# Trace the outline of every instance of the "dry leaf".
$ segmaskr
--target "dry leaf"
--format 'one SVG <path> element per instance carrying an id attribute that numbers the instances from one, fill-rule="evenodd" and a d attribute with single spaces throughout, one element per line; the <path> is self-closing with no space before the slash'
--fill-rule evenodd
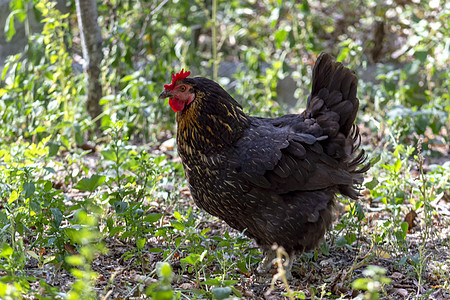
<path id="1" fill-rule="evenodd" d="M 69 253 L 72 255 L 77 255 L 78 253 L 75 246 L 72 245 L 68 243 L 65 243 L 64 245 L 64 249 Z"/>
<path id="2" fill-rule="evenodd" d="M 185 290 L 191 290 L 195 288 L 195 284 L 186 282 L 187 283 L 184 283 L 180 284 L 179 288 Z"/>
<path id="3" fill-rule="evenodd" d="M 389 259 L 391 257 L 389 253 L 383 250 L 377 249 L 375 251 L 376 256 L 381 257 L 379 258 Z"/>
<path id="4" fill-rule="evenodd" d="M 89 150 L 92 152 L 96 152 L 96 146 L 95 144 L 91 142 L 86 142 L 88 143 L 85 143 L 81 145 L 77 145 L 78 148 L 82 148 L 81 149 L 86 151 Z"/>
<path id="5" fill-rule="evenodd" d="M 184 187 L 179 190 L 181 191 L 179 191 L 182 196 L 189 198 L 191 195 L 190 191 L 188 187 Z"/>
<path id="6" fill-rule="evenodd" d="M 417 216 L 417 214 L 412 208 L 409 213 L 405 216 L 404 221 L 404 222 L 408 223 L 408 231 L 412 229 L 415 225 L 415 220 Z"/>

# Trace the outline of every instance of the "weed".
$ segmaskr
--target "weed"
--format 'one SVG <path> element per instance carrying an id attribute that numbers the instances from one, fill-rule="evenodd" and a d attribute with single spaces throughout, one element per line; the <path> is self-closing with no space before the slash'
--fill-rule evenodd
<path id="1" fill-rule="evenodd" d="M 383 292 L 384 296 L 387 296 L 384 286 L 385 285 L 390 283 L 392 280 L 385 276 L 386 270 L 380 267 L 376 266 L 368 266 L 366 270 L 362 271 L 365 278 L 361 278 L 357 279 L 352 283 L 352 287 L 357 290 L 366 291 L 363 297 L 359 296 L 357 297 L 360 299 L 375 300 L 380 299 L 380 292 Z"/>

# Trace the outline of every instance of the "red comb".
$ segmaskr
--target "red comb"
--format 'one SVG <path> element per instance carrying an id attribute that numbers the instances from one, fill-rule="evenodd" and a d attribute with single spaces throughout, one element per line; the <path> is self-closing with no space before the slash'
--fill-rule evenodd
<path id="1" fill-rule="evenodd" d="M 187 78 L 191 73 L 192 72 L 188 71 L 184 72 L 184 69 L 182 69 L 181 72 L 176 74 L 172 73 L 172 83 L 169 85 L 164 85 L 165 90 L 166 89 L 170 89 L 174 88 L 176 81 Z"/>

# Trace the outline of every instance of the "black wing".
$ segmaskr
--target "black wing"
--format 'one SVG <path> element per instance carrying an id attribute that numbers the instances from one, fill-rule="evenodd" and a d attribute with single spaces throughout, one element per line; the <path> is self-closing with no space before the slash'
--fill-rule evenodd
<path id="1" fill-rule="evenodd" d="M 320 141 L 326 139 L 326 135 L 317 137 L 309 133 L 297 132 L 292 131 L 291 121 L 294 116 L 289 115 L 284 117 L 272 120 L 268 119 L 254 119 L 250 127 L 235 145 L 236 156 L 235 169 L 240 177 L 261 188 L 271 190 L 278 194 L 283 194 L 295 191 L 309 191 L 318 190 L 337 185 L 349 185 L 353 184 L 351 174 L 336 160 L 324 153 Z M 301 121 L 300 115 L 297 121 Z"/>

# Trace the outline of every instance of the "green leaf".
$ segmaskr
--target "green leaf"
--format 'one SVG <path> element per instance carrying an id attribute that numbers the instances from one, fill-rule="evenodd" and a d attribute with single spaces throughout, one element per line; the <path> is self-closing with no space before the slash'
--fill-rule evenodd
<path id="1" fill-rule="evenodd" d="M 330 253 L 329 252 L 330 249 L 328 243 L 326 241 L 322 241 L 320 245 L 319 249 L 322 254 L 326 256 L 329 256 Z"/>
<path id="2" fill-rule="evenodd" d="M 106 96 L 105 96 L 101 98 L 99 104 L 100 102 L 100 105 L 108 104 L 108 103 L 112 102 L 116 99 L 116 95 L 108 95 Z M 108 116 L 107 114 L 106 116 Z M 110 121 L 110 118 L 109 119 Z"/>
<path id="3" fill-rule="evenodd" d="M 224 240 L 224 241 L 219 242 L 217 246 L 218 247 L 225 247 L 229 248 L 231 247 L 231 243 L 228 241 Z"/>
<path id="4" fill-rule="evenodd" d="M 56 172 L 54 168 L 50 167 L 44 167 L 44 169 L 48 172 L 52 174 L 56 174 Z"/>
<path id="5" fill-rule="evenodd" d="M 147 214 L 144 218 L 144 221 L 148 222 L 153 223 L 161 219 L 162 215 L 161 213 L 151 213 Z"/>
<path id="6" fill-rule="evenodd" d="M 402 232 L 403 238 L 403 240 L 406 239 L 407 234 L 409 226 L 407 222 L 402 222 L 401 225 Z"/>
<path id="7" fill-rule="evenodd" d="M 203 229 L 200 233 L 200 235 L 206 237 L 206 233 L 210 231 L 212 229 L 210 228 L 207 228 Z"/>
<path id="8" fill-rule="evenodd" d="M 402 165 L 402 163 L 400 159 L 397 159 L 394 164 L 393 169 L 394 173 L 398 173 Z"/>
<path id="9" fill-rule="evenodd" d="M 177 222 L 171 222 L 171 226 L 172 226 L 176 229 L 182 231 L 184 231 L 186 229 L 184 225 L 184 224 Z"/>
<path id="10" fill-rule="evenodd" d="M 16 190 L 13 190 L 11 193 L 10 197 L 8 201 L 8 204 L 10 204 L 18 199 L 19 196 Z"/>
<path id="11" fill-rule="evenodd" d="M 10 257 L 13 253 L 13 249 L 6 243 L 4 243 L 2 248 L 1 251 L 0 256 L 6 258 Z"/>
<path id="12" fill-rule="evenodd" d="M 138 218 L 142 217 L 143 213 L 144 213 L 143 209 L 136 209 L 133 213 L 133 217 L 134 215 L 135 219 L 140 219 Z"/>
<path id="13" fill-rule="evenodd" d="M 73 255 L 65 258 L 66 262 L 71 265 L 77 266 L 81 266 L 85 264 L 85 260 L 82 255 Z"/>
<path id="14" fill-rule="evenodd" d="M 124 226 L 117 226 L 119 227 L 114 227 L 109 229 L 110 235 L 111 236 L 112 236 L 120 232 L 123 232 L 124 230 Z"/>
<path id="15" fill-rule="evenodd" d="M 368 284 L 371 280 L 367 278 L 357 278 L 352 284 L 352 288 L 358 290 L 367 290 L 367 288 Z"/>
<path id="16" fill-rule="evenodd" d="M 160 278 L 169 279 L 169 280 L 173 277 L 173 273 L 172 268 L 170 264 L 166 262 L 158 262 L 156 265 L 156 271 L 157 273 Z"/>
<path id="17" fill-rule="evenodd" d="M 225 299 L 229 297 L 232 291 L 233 290 L 229 287 L 215 287 L 217 288 L 213 288 L 211 291 L 215 297 L 216 299 L 220 300 Z"/>
<path id="18" fill-rule="evenodd" d="M 340 236 L 336 242 L 336 246 L 339 248 L 340 248 L 344 247 L 347 243 L 347 238 L 346 240 L 345 236 L 341 236 L 341 238 Z"/>
<path id="19" fill-rule="evenodd" d="M 221 282 L 218 279 L 214 278 L 209 278 L 207 279 L 200 284 L 205 285 L 207 285 L 220 286 Z"/>
<path id="20" fill-rule="evenodd" d="M 41 23 L 42 18 L 42 14 L 37 7 L 37 5 L 32 5 L 33 12 L 35 19 L 38 23 Z"/>
<path id="21" fill-rule="evenodd" d="M 247 270 L 246 262 L 241 260 L 237 262 L 237 266 L 240 271 L 244 273 L 248 273 L 248 268 Z"/>
<path id="22" fill-rule="evenodd" d="M 142 249 L 145 245 L 146 239 L 144 238 L 140 238 L 142 239 L 138 239 L 136 242 L 136 245 L 138 249 Z"/>
<path id="23" fill-rule="evenodd" d="M 105 151 L 101 151 L 101 153 L 104 159 L 106 160 L 113 161 L 113 162 L 117 161 L 117 158 L 116 153 L 110 150 L 103 150 Z"/>
<path id="24" fill-rule="evenodd" d="M 6 76 L 11 65 L 11 62 L 10 62 L 6 64 L 3 69 L 2 74 L 1 80 L 5 80 Z"/>
<path id="25" fill-rule="evenodd" d="M 4 31 L 6 36 L 6 40 L 9 42 L 15 34 L 16 33 L 14 21 L 14 15 L 18 12 L 16 11 L 12 11 L 8 16 L 6 20 L 5 25 Z"/>
<path id="26" fill-rule="evenodd" d="M 63 215 L 59 208 L 54 207 L 50 209 L 52 213 L 53 217 L 53 222 L 52 222 L 55 228 L 59 228 L 61 224 L 63 217 Z"/>
<path id="27" fill-rule="evenodd" d="M 112 121 L 110 116 L 106 114 L 104 115 L 103 116 L 101 120 L 101 127 L 108 128 L 112 126 Z M 101 102 L 100 102 L 101 105 L 105 104 Z"/>
<path id="28" fill-rule="evenodd" d="M 198 254 L 192 253 L 194 254 L 191 254 L 185 258 L 181 259 L 180 262 L 190 264 L 195 266 L 200 259 L 200 255 Z"/>
<path id="29" fill-rule="evenodd" d="M 236 283 L 240 281 L 237 280 L 224 280 L 223 279 L 222 284 L 227 285 L 227 286 L 236 284 Z"/>
<path id="30" fill-rule="evenodd" d="M 84 142 L 84 136 L 82 131 L 80 127 L 80 125 L 74 125 L 75 137 L 75 138 L 77 145 L 82 145 Z"/>
<path id="31" fill-rule="evenodd" d="M 27 182 L 23 184 L 23 189 L 25 192 L 25 198 L 29 198 L 34 194 L 35 190 L 35 184 L 32 182 Z"/>
<path id="32" fill-rule="evenodd" d="M 373 179 L 371 181 L 366 183 L 365 186 L 367 189 L 372 190 L 377 186 L 379 182 L 376 177 L 373 177 Z"/>
<path id="33" fill-rule="evenodd" d="M 107 176 L 95 175 L 94 175 L 89 178 L 84 178 L 79 181 L 75 187 L 75 189 L 77 189 L 81 191 L 87 191 L 92 193 L 95 189 L 99 187 L 105 181 L 106 177 Z"/>
<path id="34" fill-rule="evenodd" d="M 40 259 L 38 255 L 33 251 L 29 250 L 26 250 L 26 253 L 30 256 L 34 258 L 39 261 Z"/>
<path id="35" fill-rule="evenodd" d="M 295 291 L 291 294 L 294 296 L 294 299 L 306 299 L 306 297 L 303 291 Z M 284 296 L 289 297 L 289 294 L 288 293 L 284 293 Z"/>
<path id="36" fill-rule="evenodd" d="M 174 212 L 174 217 L 179 221 L 183 220 L 182 219 L 181 214 L 177 211 Z"/>
<path id="37" fill-rule="evenodd" d="M 36 201 L 30 201 L 30 209 L 34 212 L 38 214 L 39 214 L 43 211 L 42 210 L 40 203 Z M 22 223 L 18 224 L 21 225 L 22 225 Z"/>
<path id="38" fill-rule="evenodd" d="M 282 42 L 284 42 L 285 41 L 288 34 L 287 30 L 281 29 L 277 31 L 276 31 L 274 35 L 274 37 L 276 44 L 277 48 L 281 48 Z"/>
<path id="39" fill-rule="evenodd" d="M 428 51 L 420 50 L 416 51 L 415 51 L 414 55 L 416 59 L 420 61 L 422 63 L 424 63 L 426 60 L 428 55 Z"/>
<path id="40" fill-rule="evenodd" d="M 120 201 L 115 201 L 113 205 L 116 212 L 116 213 L 121 214 L 125 213 L 128 207 L 128 204 L 126 202 Z"/>
<path id="41" fill-rule="evenodd" d="M 356 241 L 356 234 L 352 233 L 350 233 L 345 236 L 348 246 L 349 245 L 350 245 L 354 242 Z"/>
<path id="42" fill-rule="evenodd" d="M 302 11 L 304 15 L 309 15 L 310 13 L 310 8 L 309 4 L 307 0 L 303 0 L 301 4 L 300 3 L 299 7 Z"/>
<path id="43" fill-rule="evenodd" d="M 63 135 L 61 136 L 60 137 L 61 141 L 64 147 L 65 145 L 66 149 L 70 149 L 70 143 L 67 137 Z"/>
<path id="44" fill-rule="evenodd" d="M 350 52 L 350 49 L 347 47 L 343 47 L 345 48 L 342 48 L 337 58 L 335 59 L 339 62 L 341 62 L 347 58 Z"/>
<path id="45" fill-rule="evenodd" d="M 358 203 L 356 203 L 356 207 L 355 208 L 357 217 L 359 221 L 363 220 L 365 216 L 365 214 L 362 206 Z"/>
<path id="46" fill-rule="evenodd" d="M 148 250 L 148 252 L 153 253 L 160 253 L 164 252 L 164 250 L 159 248 L 152 248 Z"/>
<path id="47" fill-rule="evenodd" d="M 372 167 L 376 164 L 381 160 L 381 155 L 376 155 L 376 156 L 371 158 L 370 160 L 370 164 Z"/>
<path id="48" fill-rule="evenodd" d="M 50 262 L 55 260 L 56 256 L 52 255 L 47 257 L 46 257 L 43 262 L 43 264 L 46 264 Z"/>

